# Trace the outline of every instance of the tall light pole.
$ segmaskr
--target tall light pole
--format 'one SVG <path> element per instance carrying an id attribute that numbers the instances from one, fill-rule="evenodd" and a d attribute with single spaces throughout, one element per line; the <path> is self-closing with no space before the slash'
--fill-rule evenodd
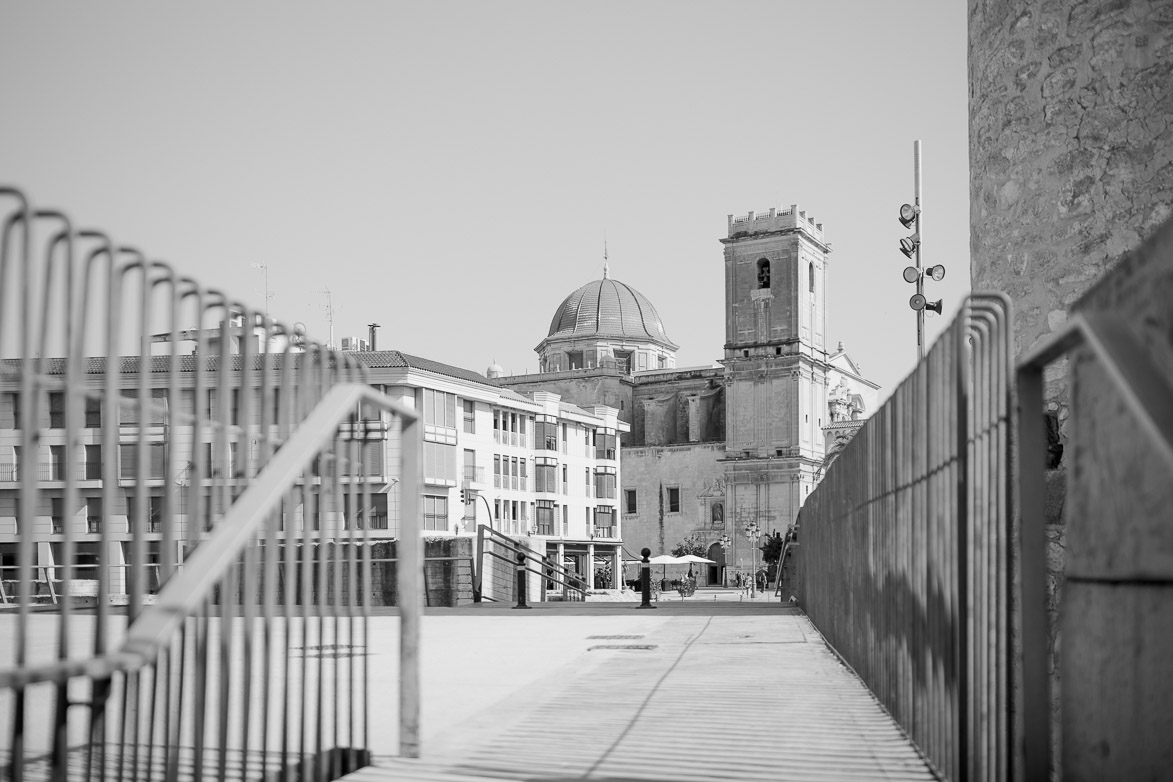
<path id="1" fill-rule="evenodd" d="M 756 596 L 756 560 L 757 542 L 761 535 L 761 530 L 756 520 L 747 523 L 744 529 L 747 538 L 750 542 L 752 559 L 752 568 L 750 584 L 751 586 L 751 599 Z"/>
<path id="2" fill-rule="evenodd" d="M 924 342 L 924 317 L 926 310 L 942 314 L 942 301 L 928 302 L 924 294 L 924 279 L 926 274 L 938 281 L 943 278 L 945 271 L 942 265 L 927 268 L 923 267 L 921 254 L 922 238 L 922 223 L 921 219 L 922 203 L 921 140 L 914 140 L 914 203 L 901 205 L 899 219 L 904 227 L 913 229 L 913 235 L 900 240 L 900 251 L 911 260 L 915 258 L 915 266 L 906 267 L 903 274 L 905 281 L 916 284 L 916 291 L 909 301 L 909 305 L 916 313 L 918 361 L 923 360 L 925 351 Z"/>
<path id="3" fill-rule="evenodd" d="M 268 321 L 269 315 L 269 302 L 273 295 L 269 291 L 269 268 L 265 263 L 254 262 L 249 264 L 253 268 L 257 268 L 263 270 L 264 276 L 264 290 L 265 312 L 266 321 Z"/>

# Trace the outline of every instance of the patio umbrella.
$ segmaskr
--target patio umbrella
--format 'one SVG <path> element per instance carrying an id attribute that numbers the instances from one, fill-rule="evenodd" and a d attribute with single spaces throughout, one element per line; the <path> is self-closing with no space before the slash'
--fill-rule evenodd
<path id="1" fill-rule="evenodd" d="M 649 558 L 650 564 L 660 564 L 665 567 L 662 567 L 662 579 L 666 578 L 666 564 L 681 564 L 686 561 L 682 558 L 664 554 Z"/>
<path id="2" fill-rule="evenodd" d="M 714 560 L 709 559 L 693 554 L 687 554 L 678 558 L 681 563 L 685 563 L 686 562 L 690 564 L 690 576 L 692 572 L 691 564 L 694 563 L 717 564 Z"/>

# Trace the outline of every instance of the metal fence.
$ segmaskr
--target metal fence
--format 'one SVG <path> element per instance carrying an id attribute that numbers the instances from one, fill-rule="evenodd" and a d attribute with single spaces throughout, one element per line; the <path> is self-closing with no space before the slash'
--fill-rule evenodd
<path id="1" fill-rule="evenodd" d="M 858 432 L 805 503 L 797 519 L 802 547 L 801 590 L 804 609 L 828 641 L 871 689 L 943 777 L 952 780 L 1002 780 L 1008 777 L 1010 721 L 1010 571 L 1011 495 L 1009 479 L 1012 357 L 1008 299 L 998 295 L 973 295 L 910 376 Z"/>
<path id="2" fill-rule="evenodd" d="M 0 486 L 0 776 L 7 778 L 333 778 L 365 762 L 369 730 L 366 654 L 370 585 L 371 474 L 388 470 L 366 470 L 359 430 L 397 439 L 399 485 L 417 488 L 421 445 L 416 416 L 365 385 L 365 369 L 344 354 L 314 343 L 246 306 L 97 231 L 76 230 L 64 213 L 35 209 L 19 190 L 0 188 L 0 453 L 15 469 L 14 481 Z M 401 753 L 418 755 L 418 636 L 422 597 L 422 552 L 416 491 L 402 491 L 398 579 L 401 617 Z M 44 466 L 56 458 L 63 464 L 100 464 L 100 471 L 66 470 L 46 476 Z M 356 419 L 385 425 L 354 427 Z"/>

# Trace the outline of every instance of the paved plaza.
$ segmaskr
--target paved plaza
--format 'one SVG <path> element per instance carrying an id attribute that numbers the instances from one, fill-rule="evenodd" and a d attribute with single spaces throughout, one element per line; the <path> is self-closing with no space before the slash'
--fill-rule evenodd
<path id="1" fill-rule="evenodd" d="M 418 760 L 397 757 L 395 698 L 373 698 L 373 724 L 387 727 L 372 739 L 376 764 L 349 777 L 357 782 L 390 779 L 449 780 L 502 779 L 535 780 L 759 780 L 934 779 L 928 767 L 860 681 L 845 668 L 801 612 L 773 598 L 748 599 L 733 590 L 715 590 L 684 599 L 665 595 L 656 610 L 638 610 L 633 603 L 544 603 L 526 611 L 499 604 L 428 610 L 423 622 L 422 751 Z M 376 617 L 372 625 L 372 693 L 395 693 L 397 619 Z"/>

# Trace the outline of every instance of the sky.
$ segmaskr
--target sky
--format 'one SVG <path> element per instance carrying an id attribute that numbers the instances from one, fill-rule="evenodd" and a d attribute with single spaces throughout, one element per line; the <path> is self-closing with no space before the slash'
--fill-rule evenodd
<path id="1" fill-rule="evenodd" d="M 73 3 L 0 1 L 0 183 L 22 188 L 37 206 L 63 209 L 79 225 L 96 228 L 258 308 L 268 309 L 284 323 L 302 322 L 317 340 L 348 336 L 367 337 L 369 323 L 379 322 L 378 345 L 482 372 L 495 361 L 511 375 L 538 371 L 535 351 L 562 300 L 602 274 L 605 240 L 611 274 L 651 300 L 678 350 L 677 366 L 711 365 L 724 355 L 723 247 L 728 215 L 797 205 L 822 223 L 830 244 L 827 332 L 888 395 L 917 362 L 916 324 L 898 241 L 909 233 L 897 220 L 899 206 L 914 199 L 913 140 L 923 142 L 922 262 L 946 266 L 945 280 L 925 283 L 927 297 L 943 301 L 944 317 L 926 316 L 927 344 L 946 326 L 969 287 L 968 131 L 965 3 L 930 0 L 827 2 L 343 2 Z"/>

